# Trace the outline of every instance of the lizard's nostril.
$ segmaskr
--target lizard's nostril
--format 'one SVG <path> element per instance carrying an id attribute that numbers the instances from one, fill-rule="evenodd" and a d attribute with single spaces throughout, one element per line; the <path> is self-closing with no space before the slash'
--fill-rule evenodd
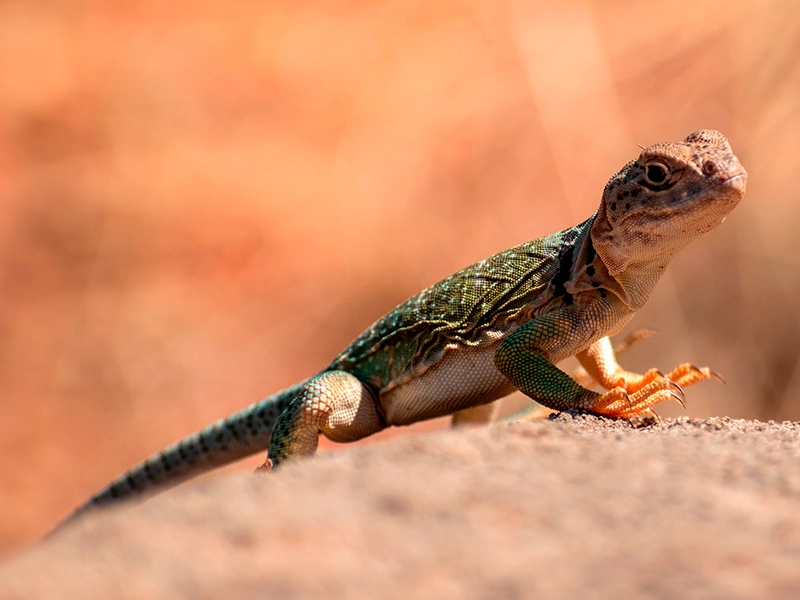
<path id="1" fill-rule="evenodd" d="M 714 174 L 717 170 L 717 168 L 713 161 L 707 161 L 703 166 L 703 170 L 706 175 L 710 175 Z"/>

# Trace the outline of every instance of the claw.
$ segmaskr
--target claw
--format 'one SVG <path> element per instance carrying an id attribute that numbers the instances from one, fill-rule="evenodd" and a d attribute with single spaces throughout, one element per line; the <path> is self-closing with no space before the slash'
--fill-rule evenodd
<path id="1" fill-rule="evenodd" d="M 711 378 L 712 378 L 716 379 L 721 382 L 721 383 L 726 384 L 726 382 L 724 378 L 718 373 L 709 369 L 708 371 L 710 379 Z"/>
<path id="2" fill-rule="evenodd" d="M 681 386 L 677 383 L 671 380 L 667 380 L 669 384 L 673 387 L 677 389 L 681 396 L 685 397 L 685 394 Z"/>
<path id="3" fill-rule="evenodd" d="M 681 396 L 676 393 L 671 391 L 667 391 L 668 395 L 673 398 L 679 403 L 681 404 L 684 409 L 686 409 L 686 405 L 684 400 Z"/>
<path id="4" fill-rule="evenodd" d="M 656 425 L 661 424 L 661 420 L 657 414 L 651 409 L 647 409 L 647 410 L 639 414 L 629 418 L 629 421 L 634 428 L 639 429 Z"/>
<path id="5" fill-rule="evenodd" d="M 660 425 L 662 422 L 659 416 L 654 410 L 650 409 L 648 409 L 649 413 L 649 416 L 654 419 L 655 423 Z"/>

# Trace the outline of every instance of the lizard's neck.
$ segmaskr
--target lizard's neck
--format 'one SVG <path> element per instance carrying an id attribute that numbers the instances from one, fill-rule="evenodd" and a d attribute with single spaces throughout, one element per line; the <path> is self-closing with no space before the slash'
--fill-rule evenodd
<path id="1" fill-rule="evenodd" d="M 636 303 L 639 299 L 638 290 L 630 290 L 616 277 L 612 275 L 605 257 L 596 248 L 593 233 L 596 227 L 597 213 L 571 231 L 577 230 L 577 234 L 569 242 L 570 249 L 563 254 L 570 257 L 571 261 L 569 272 L 569 279 L 563 284 L 564 290 L 569 296 L 573 297 L 583 292 L 605 290 L 620 298 L 633 312 L 641 305 Z M 650 290 L 646 291 L 640 300 L 643 305 Z"/>
<path id="2" fill-rule="evenodd" d="M 602 263 L 606 281 L 610 285 L 616 284 L 617 289 L 610 289 L 615 293 L 634 311 L 639 309 L 643 306 L 674 255 L 687 244 L 676 240 L 674 244 L 661 244 L 651 256 L 644 256 L 630 247 L 631 240 L 621 235 L 616 235 L 604 214 L 603 205 L 593 217 L 587 237 L 587 243 L 591 244 L 597 256 L 594 262 L 596 268 Z"/>

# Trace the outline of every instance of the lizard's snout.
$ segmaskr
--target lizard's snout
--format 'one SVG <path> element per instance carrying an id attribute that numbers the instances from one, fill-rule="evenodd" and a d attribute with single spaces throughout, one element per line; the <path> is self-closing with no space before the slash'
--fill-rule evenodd
<path id="1" fill-rule="evenodd" d="M 722 183 L 723 186 L 735 193 L 742 195 L 746 192 L 747 173 L 742 168 L 741 172 L 735 174 L 726 178 Z"/>
<path id="2" fill-rule="evenodd" d="M 734 196 L 742 197 L 745 193 L 748 174 L 739 161 L 734 158 L 727 166 L 724 172 L 720 173 L 720 187 L 728 194 Z"/>

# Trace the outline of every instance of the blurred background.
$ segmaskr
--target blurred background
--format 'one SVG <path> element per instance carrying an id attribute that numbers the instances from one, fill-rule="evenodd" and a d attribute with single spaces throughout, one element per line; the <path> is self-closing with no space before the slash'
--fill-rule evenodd
<path id="1" fill-rule="evenodd" d="M 5 0 L 0 9 L 0 555 L 35 539 L 106 482 L 167 443 L 321 369 L 364 328 L 407 297 L 464 266 L 524 241 L 574 225 L 594 213 L 606 180 L 646 144 L 680 140 L 696 128 L 717 128 L 727 135 L 749 174 L 747 197 L 722 226 L 678 255 L 648 304 L 627 328 L 649 326 L 664 333 L 637 346 L 623 361 L 627 368 L 668 370 L 684 361 L 709 366 L 726 376 L 727 385 L 705 382 L 687 390 L 687 410 L 667 405 L 660 414 L 800 420 L 800 269 L 800 185 L 800 4 L 788 1 L 650 2 L 411 0 L 272 2 Z M 260 456 L 237 467 L 255 468 Z"/>

